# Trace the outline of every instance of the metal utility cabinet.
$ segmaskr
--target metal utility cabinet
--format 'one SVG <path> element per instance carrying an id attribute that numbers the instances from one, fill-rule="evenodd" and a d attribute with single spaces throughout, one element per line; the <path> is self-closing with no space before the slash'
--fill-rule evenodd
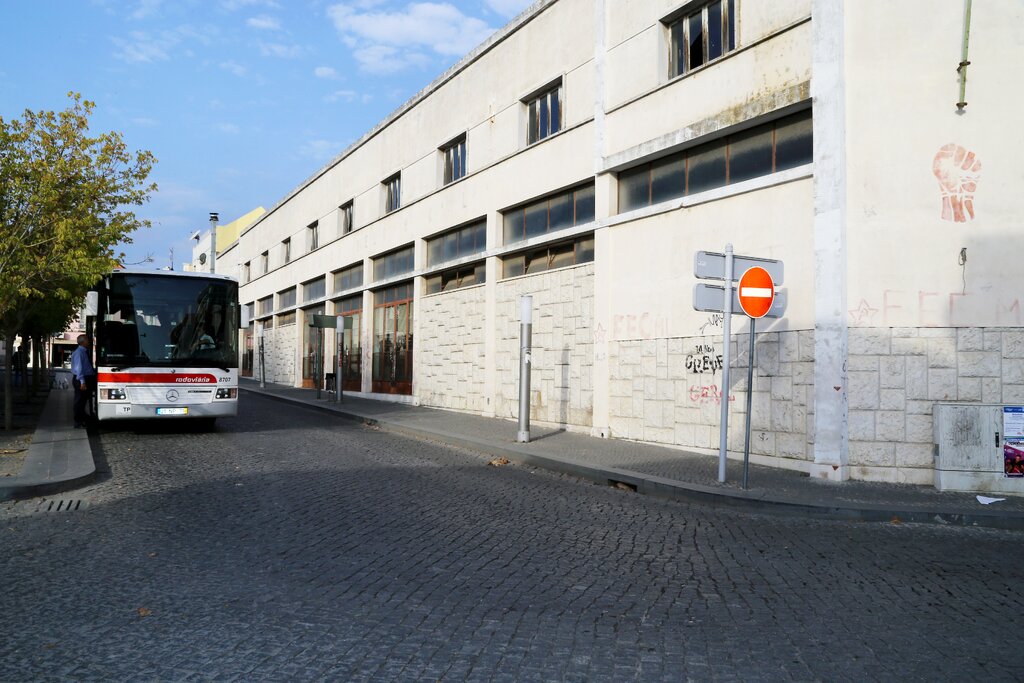
<path id="1" fill-rule="evenodd" d="M 936 448 L 934 485 L 939 490 L 1018 495 L 1024 495 L 1024 478 L 1006 477 L 1004 473 L 1004 404 L 971 404 L 935 403 L 933 411 L 933 425 Z"/>

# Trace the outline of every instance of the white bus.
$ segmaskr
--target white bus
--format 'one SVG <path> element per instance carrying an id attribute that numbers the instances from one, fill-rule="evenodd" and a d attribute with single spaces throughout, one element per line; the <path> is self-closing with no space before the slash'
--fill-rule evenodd
<path id="1" fill-rule="evenodd" d="M 97 374 L 96 413 L 99 420 L 151 418 L 168 419 L 202 419 L 211 424 L 217 417 L 238 415 L 238 284 L 234 277 L 205 273 L 129 270 L 118 270 L 106 276 L 90 295 L 87 305 L 94 339 Z"/>

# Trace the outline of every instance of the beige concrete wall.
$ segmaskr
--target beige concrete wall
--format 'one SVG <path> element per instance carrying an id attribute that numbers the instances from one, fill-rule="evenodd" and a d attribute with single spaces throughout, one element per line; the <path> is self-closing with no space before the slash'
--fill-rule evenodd
<path id="1" fill-rule="evenodd" d="M 422 405 L 482 413 L 487 407 L 484 386 L 486 369 L 485 340 L 486 317 L 485 312 L 486 289 L 483 285 L 422 297 L 417 312 L 418 327 L 416 364 L 413 370 L 417 377 L 417 395 Z"/>
<path id="2" fill-rule="evenodd" d="M 916 0 L 895 5 L 878 1 L 847 4 L 847 52 L 857 57 L 848 62 L 848 104 L 848 241 L 850 325 L 856 327 L 1019 327 L 1024 324 L 1024 269 L 1020 269 L 1019 246 L 1024 240 L 1019 207 L 1019 190 L 1024 184 L 1024 136 L 1015 133 L 1024 99 L 1014 65 L 1024 63 L 1024 43 L 1020 38 L 1024 4 L 1014 0 L 997 0 L 973 5 L 967 89 L 967 107 L 958 114 L 959 85 L 956 73 L 963 34 L 963 3 Z M 957 187 L 966 180 L 977 183 L 973 192 L 954 189 L 963 201 L 973 194 L 973 216 L 942 215 L 944 191 L 935 173 L 937 163 Z M 892 49 L 906 42 L 908 25 L 914 25 L 914 49 Z M 958 149 L 974 155 L 970 160 L 952 158 Z M 966 249 L 966 265 L 959 265 L 961 249 Z"/>
<path id="3" fill-rule="evenodd" d="M 533 356 L 531 382 L 531 420 L 548 424 L 588 428 L 592 425 L 593 403 L 593 265 L 585 265 L 516 278 L 497 283 L 495 316 L 497 385 L 495 400 L 495 414 L 500 417 L 518 417 L 520 337 L 519 308 L 521 295 L 533 296 Z"/>

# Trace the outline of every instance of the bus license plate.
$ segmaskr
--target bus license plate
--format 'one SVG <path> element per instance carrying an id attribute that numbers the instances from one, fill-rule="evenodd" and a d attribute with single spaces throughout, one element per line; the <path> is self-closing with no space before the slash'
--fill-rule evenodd
<path id="1" fill-rule="evenodd" d="M 170 407 L 168 408 L 156 408 L 156 415 L 188 415 L 188 407 Z"/>

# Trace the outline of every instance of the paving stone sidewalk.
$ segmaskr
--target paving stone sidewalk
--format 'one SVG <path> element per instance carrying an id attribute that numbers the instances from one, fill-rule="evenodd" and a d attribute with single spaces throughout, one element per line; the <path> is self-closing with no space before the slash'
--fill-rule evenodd
<path id="1" fill-rule="evenodd" d="M 621 482 L 643 493 L 772 512 L 882 521 L 922 522 L 1024 529 L 1024 498 L 1006 496 L 1003 501 L 983 506 L 974 493 L 940 492 L 932 487 L 852 481 L 842 483 L 822 482 L 795 471 L 750 464 L 748 490 L 741 489 L 742 462 L 729 459 L 726 484 L 717 483 L 718 457 L 618 439 L 602 439 L 552 428 L 531 426 L 531 443 L 516 443 L 518 426 L 515 421 L 345 395 L 341 403 L 331 401 L 326 391 L 317 400 L 316 391 L 267 383 L 261 390 L 258 382 L 243 378 L 239 385 L 246 391 L 301 404 L 341 416 L 374 423 L 384 429 L 471 449 L 518 462 L 561 471 L 598 481 Z"/>
<path id="2" fill-rule="evenodd" d="M 62 370 L 58 370 L 39 419 L 21 471 L 14 477 L 6 477 L 0 480 L 0 500 L 48 494 L 81 486 L 92 481 L 96 471 L 88 435 L 85 429 L 74 429 L 72 416 L 73 394 L 69 374 Z"/>

